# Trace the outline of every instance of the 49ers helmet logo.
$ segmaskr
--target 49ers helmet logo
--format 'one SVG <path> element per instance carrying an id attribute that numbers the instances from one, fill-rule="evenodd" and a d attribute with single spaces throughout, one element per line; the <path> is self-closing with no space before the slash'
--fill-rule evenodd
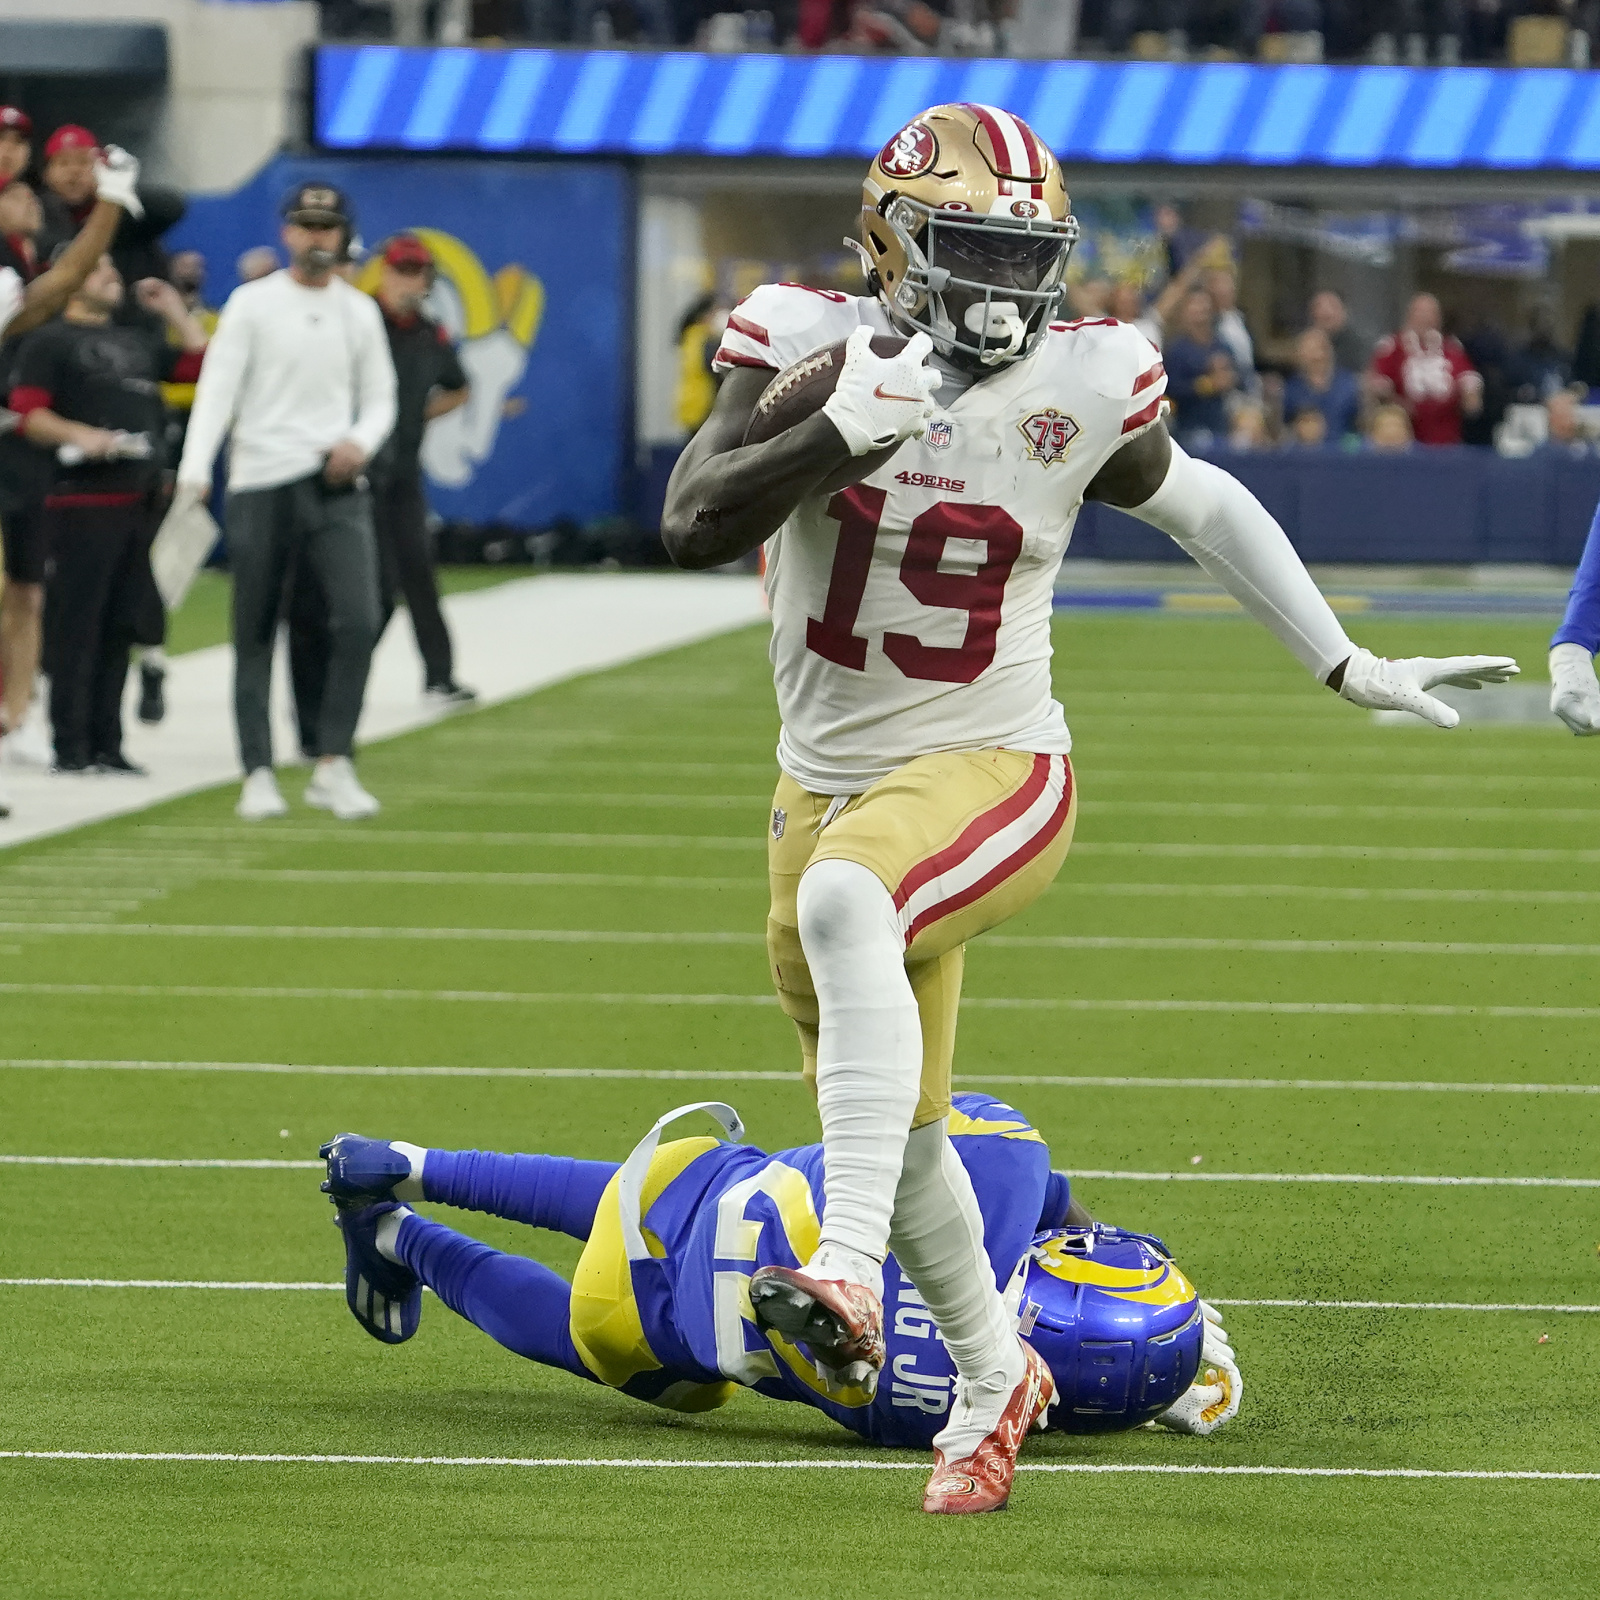
<path id="1" fill-rule="evenodd" d="M 885 145 L 878 158 L 879 165 L 888 176 L 905 179 L 914 178 L 928 171 L 933 165 L 937 156 L 937 141 L 931 130 L 921 123 L 913 122 L 901 130 Z"/>

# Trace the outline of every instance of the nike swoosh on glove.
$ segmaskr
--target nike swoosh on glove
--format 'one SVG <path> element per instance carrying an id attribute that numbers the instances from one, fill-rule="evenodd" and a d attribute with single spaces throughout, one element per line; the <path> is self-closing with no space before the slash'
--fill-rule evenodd
<path id="1" fill-rule="evenodd" d="M 1459 712 L 1426 691 L 1442 685 L 1471 689 L 1506 682 L 1521 671 L 1513 658 L 1494 656 L 1417 657 L 1394 660 L 1377 657 L 1360 647 L 1346 660 L 1340 696 L 1366 709 L 1407 711 L 1442 729 L 1454 728 L 1460 721 Z"/>
<path id="2" fill-rule="evenodd" d="M 144 208 L 136 192 L 140 169 L 139 160 L 117 145 L 105 145 L 95 165 L 96 189 L 97 199 L 117 204 L 129 215 L 136 218 L 143 217 Z"/>
<path id="3" fill-rule="evenodd" d="M 1153 1419 L 1153 1423 L 1175 1432 L 1201 1437 L 1210 1435 L 1237 1414 L 1245 1389 L 1230 1342 L 1215 1308 L 1201 1301 L 1205 1327 L 1201 1365 L 1193 1384 L 1173 1406 Z"/>
<path id="4" fill-rule="evenodd" d="M 927 334 L 917 333 L 897 355 L 885 359 L 871 351 L 872 330 L 861 326 L 847 338 L 844 366 L 834 390 L 822 408 L 854 456 L 861 456 L 920 434 L 934 410 L 932 396 L 942 383 L 942 375 L 924 364 L 933 344 Z"/>
<path id="5" fill-rule="evenodd" d="M 1551 683 L 1550 710 L 1576 735 L 1600 735 L 1600 683 L 1597 679 L 1591 654 L 1585 647 L 1574 642 L 1553 646 L 1548 657 Z"/>

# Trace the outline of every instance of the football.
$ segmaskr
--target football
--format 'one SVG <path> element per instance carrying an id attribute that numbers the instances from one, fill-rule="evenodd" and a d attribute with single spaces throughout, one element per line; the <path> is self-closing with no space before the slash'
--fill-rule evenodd
<path id="1" fill-rule="evenodd" d="M 836 386 L 846 358 L 844 340 L 816 349 L 778 373 L 760 395 L 743 440 L 746 445 L 764 443 L 812 416 L 824 405 Z M 866 478 L 886 462 L 901 447 L 897 444 L 849 460 L 820 485 L 823 492 L 833 492 Z M 893 357 L 903 349 L 908 340 L 892 335 L 875 335 L 870 343 L 873 354 L 883 358 Z"/>

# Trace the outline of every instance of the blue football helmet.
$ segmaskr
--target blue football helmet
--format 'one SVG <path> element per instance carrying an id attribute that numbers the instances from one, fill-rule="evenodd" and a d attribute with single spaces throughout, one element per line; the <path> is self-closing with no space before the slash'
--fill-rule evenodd
<path id="1" fill-rule="evenodd" d="M 1175 1266 L 1160 1239 L 1100 1224 L 1052 1229 L 1036 1234 L 1026 1266 L 1019 1329 L 1049 1366 L 1057 1384 L 1058 1400 L 1048 1419 L 1051 1430 L 1079 1434 L 1128 1430 L 1148 1421 L 1173 1404 L 1193 1383 L 1201 1358 L 1204 1327 L 1199 1294 Z"/>

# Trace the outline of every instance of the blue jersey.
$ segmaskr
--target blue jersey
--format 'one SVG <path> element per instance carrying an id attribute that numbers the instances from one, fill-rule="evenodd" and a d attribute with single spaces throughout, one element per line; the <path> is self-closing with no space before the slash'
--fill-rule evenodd
<path id="1" fill-rule="evenodd" d="M 651 1162 L 639 1229 L 649 1259 L 617 1260 L 621 1240 L 613 1227 L 597 1226 L 574 1285 L 573 1337 L 601 1381 L 679 1409 L 705 1409 L 728 1397 L 730 1380 L 770 1397 L 809 1404 L 877 1444 L 926 1448 L 947 1419 L 955 1369 L 924 1303 L 891 1254 L 884 1266 L 885 1365 L 875 1397 L 858 1390 L 831 1391 L 803 1348 L 755 1324 L 749 1294 L 749 1277 L 764 1265 L 801 1266 L 817 1247 L 824 1200 L 823 1148 L 819 1144 L 768 1154 L 750 1146 L 697 1140 L 662 1145 Z M 1064 1221 L 1066 1196 L 1059 1179 L 1052 1183 L 1048 1149 L 1041 1135 L 1020 1113 L 992 1096 L 957 1094 L 949 1126 L 954 1148 L 970 1174 L 984 1220 L 984 1246 L 1001 1291 L 1012 1281 L 1040 1227 Z M 1041 1220 L 1047 1195 L 1061 1215 Z"/>

